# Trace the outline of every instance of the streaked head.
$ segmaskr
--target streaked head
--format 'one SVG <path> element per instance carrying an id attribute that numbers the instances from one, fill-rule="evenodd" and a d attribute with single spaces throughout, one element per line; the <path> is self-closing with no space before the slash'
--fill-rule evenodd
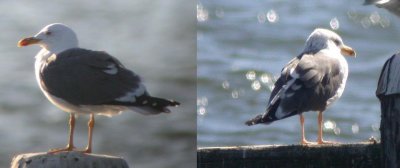
<path id="1" fill-rule="evenodd" d="M 306 53 L 314 53 L 318 52 L 323 49 L 335 49 L 333 48 L 339 49 L 342 55 L 347 56 L 354 56 L 355 58 L 356 54 L 355 51 L 350 47 L 344 44 L 341 37 L 339 35 L 332 31 L 326 29 L 316 28 L 307 39 L 304 51 Z"/>
<path id="2" fill-rule="evenodd" d="M 65 25 L 60 23 L 54 23 L 44 27 L 41 31 L 36 34 L 35 36 L 22 39 L 18 42 L 18 47 L 22 47 L 37 44 L 53 53 L 58 53 L 63 51 L 67 49 L 78 47 L 78 41 L 77 37 L 75 33 L 72 29 Z"/>

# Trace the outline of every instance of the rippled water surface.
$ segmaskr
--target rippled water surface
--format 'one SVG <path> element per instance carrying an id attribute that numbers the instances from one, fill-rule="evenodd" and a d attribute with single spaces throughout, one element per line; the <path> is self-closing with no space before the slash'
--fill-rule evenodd
<path id="1" fill-rule="evenodd" d="M 386 11 L 372 6 L 362 6 L 363 0 L 351 1 L 344 0 L 332 1 L 314 1 L 308 0 L 300 1 L 278 0 L 263 1 L 221 0 L 202 0 L 197 3 L 198 37 L 198 77 L 197 100 L 198 146 L 252 145 L 257 144 L 296 144 L 300 141 L 299 117 L 295 116 L 269 125 L 245 126 L 244 122 L 265 110 L 267 100 L 274 82 L 284 65 L 303 50 L 305 40 L 315 27 L 329 28 L 340 34 L 346 44 L 354 48 L 357 52 L 357 58 L 347 58 L 350 71 L 346 88 L 343 96 L 324 113 L 324 139 L 345 143 L 365 141 L 372 136 L 379 139 L 379 131 L 380 113 L 379 102 L 375 95 L 376 85 L 381 68 L 386 59 L 399 50 L 400 18 L 393 16 Z M 317 113 L 305 113 L 306 121 L 306 135 L 309 140 L 315 141 L 317 136 Z"/>
<path id="2" fill-rule="evenodd" d="M 151 95 L 179 100 L 182 104 L 181 108 L 172 108 L 173 113 L 154 116 L 143 116 L 137 113 L 124 113 L 113 118 L 97 117 L 94 135 L 94 152 L 124 157 L 132 167 L 148 168 L 161 167 L 194 167 L 196 159 L 195 148 L 196 136 L 195 89 L 196 64 L 195 1 L 175 0 L 166 1 L 162 0 L 148 1 L 144 0 L 126 1 L 119 0 L 113 1 L 81 1 L 77 0 L 61 1 L 32 1 L 28 0 L 16 1 L 0 1 L 0 31 L 0 79 L 0 167 L 8 167 L 13 155 L 20 153 L 46 151 L 51 148 L 64 147 L 67 142 L 67 126 L 68 114 L 63 112 L 48 102 L 39 89 L 34 77 L 34 56 L 39 50 L 38 46 L 19 48 L 15 47 L 20 38 L 36 34 L 41 28 L 50 23 L 59 22 L 65 23 L 74 29 L 78 36 L 81 47 L 105 51 L 118 58 L 129 68 L 141 75 Z M 77 120 L 78 124 L 76 130 L 75 142 L 78 148 L 85 148 L 87 140 L 87 116 L 80 116 Z"/>

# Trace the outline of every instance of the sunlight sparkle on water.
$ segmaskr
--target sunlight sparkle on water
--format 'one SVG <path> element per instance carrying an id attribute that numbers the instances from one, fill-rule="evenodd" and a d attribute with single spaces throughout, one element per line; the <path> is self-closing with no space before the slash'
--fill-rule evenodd
<path id="1" fill-rule="evenodd" d="M 377 12 L 374 12 L 370 15 L 369 20 L 370 20 L 372 24 L 376 24 L 380 21 L 381 17 L 380 16 Z"/>
<path id="2" fill-rule="evenodd" d="M 199 97 L 201 98 L 197 98 L 197 105 L 200 106 L 207 106 L 208 104 L 208 98 L 206 97 Z"/>
<path id="3" fill-rule="evenodd" d="M 339 135 L 341 133 L 341 129 L 339 127 L 335 127 L 334 130 L 333 130 L 335 135 Z"/>
<path id="4" fill-rule="evenodd" d="M 359 127 L 357 123 L 356 123 L 352 125 L 351 129 L 353 134 L 355 134 L 359 133 Z"/>
<path id="5" fill-rule="evenodd" d="M 261 82 L 266 84 L 271 82 L 271 79 L 269 75 L 265 73 L 263 74 L 262 74 L 260 78 Z"/>
<path id="6" fill-rule="evenodd" d="M 198 97 L 197 100 L 197 111 L 198 115 L 204 116 L 207 112 L 206 107 L 208 104 L 208 98 L 206 97 Z"/>
<path id="7" fill-rule="evenodd" d="M 374 25 L 378 25 L 382 27 L 383 28 L 388 27 L 390 24 L 390 20 L 387 18 L 383 16 L 381 16 L 378 12 L 374 12 L 370 14 L 369 18 L 368 18 L 371 24 Z"/>
<path id="8" fill-rule="evenodd" d="M 227 90 L 228 88 L 229 90 L 230 84 L 229 82 L 225 80 L 225 81 L 222 82 L 222 88 Z"/>
<path id="9" fill-rule="evenodd" d="M 261 75 L 260 80 L 262 83 L 266 84 L 268 89 L 272 91 L 274 86 L 274 81 L 273 76 L 270 75 L 266 73 L 265 73 Z"/>
<path id="10" fill-rule="evenodd" d="M 335 128 L 336 128 L 336 123 L 334 121 L 328 120 L 326 121 L 325 121 L 323 125 L 325 127 L 323 128 L 327 130 L 331 130 Z"/>
<path id="11" fill-rule="evenodd" d="M 239 91 L 238 90 L 234 90 L 234 92 L 233 90 L 231 94 L 232 98 L 237 99 L 239 96 Z"/>
<path id="12" fill-rule="evenodd" d="M 261 83 L 257 80 L 255 80 L 251 85 L 252 89 L 256 91 L 260 89 L 261 87 Z"/>
<path id="13" fill-rule="evenodd" d="M 246 73 L 246 77 L 247 79 L 252 81 L 256 79 L 256 72 L 254 71 L 249 71 Z"/>
<path id="14" fill-rule="evenodd" d="M 369 18 L 363 18 L 361 21 L 361 25 L 365 28 L 369 28 L 372 24 Z"/>
<path id="15" fill-rule="evenodd" d="M 341 130 L 338 126 L 337 128 L 336 122 L 331 120 L 328 120 L 324 122 L 323 127 L 324 130 L 333 130 L 333 131 L 335 135 L 339 135 L 341 132 Z"/>
<path id="16" fill-rule="evenodd" d="M 340 29 L 339 28 L 340 25 L 338 20 L 335 16 L 332 20 L 331 18 L 330 25 L 330 27 L 334 30 Z"/>
<path id="17" fill-rule="evenodd" d="M 278 15 L 274 10 L 269 10 L 271 11 L 268 11 L 267 15 L 267 19 L 270 23 L 274 23 L 278 21 L 279 20 L 279 16 Z"/>
<path id="18" fill-rule="evenodd" d="M 386 17 L 384 16 L 386 15 L 382 15 L 375 11 L 367 15 L 358 13 L 357 11 L 349 11 L 347 14 L 349 18 L 355 22 L 359 22 L 363 28 L 369 28 L 373 26 L 379 26 L 383 28 L 390 26 L 390 19 Z"/>
<path id="19" fill-rule="evenodd" d="M 197 4 L 197 21 L 199 22 L 203 22 L 208 20 L 209 15 L 208 10 L 205 9 L 202 4 Z"/>
<path id="20" fill-rule="evenodd" d="M 205 107 L 199 107 L 198 110 L 198 115 L 204 116 L 207 112 Z"/>

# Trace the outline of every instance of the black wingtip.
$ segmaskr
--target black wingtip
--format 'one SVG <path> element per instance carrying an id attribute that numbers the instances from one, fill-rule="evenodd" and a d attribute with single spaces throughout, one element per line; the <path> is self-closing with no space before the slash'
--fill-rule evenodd
<path id="1" fill-rule="evenodd" d="M 246 125 L 249 126 L 255 125 L 263 122 L 262 119 L 262 115 L 260 115 L 262 114 L 258 115 L 254 118 L 245 122 Z"/>

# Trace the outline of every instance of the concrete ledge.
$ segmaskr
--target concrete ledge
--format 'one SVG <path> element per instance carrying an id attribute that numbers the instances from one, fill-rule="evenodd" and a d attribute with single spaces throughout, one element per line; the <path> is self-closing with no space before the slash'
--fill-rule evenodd
<path id="1" fill-rule="evenodd" d="M 345 144 L 323 145 L 310 145 L 306 146 L 298 145 L 273 145 L 251 146 L 218 147 L 198 148 L 197 155 L 198 160 L 197 165 L 198 168 L 210 168 L 217 167 L 221 168 L 242 167 L 260 168 L 295 167 L 319 168 L 320 167 L 355 167 L 359 168 L 364 167 L 380 167 L 380 144 L 374 143 L 358 143 L 354 144 Z"/>

